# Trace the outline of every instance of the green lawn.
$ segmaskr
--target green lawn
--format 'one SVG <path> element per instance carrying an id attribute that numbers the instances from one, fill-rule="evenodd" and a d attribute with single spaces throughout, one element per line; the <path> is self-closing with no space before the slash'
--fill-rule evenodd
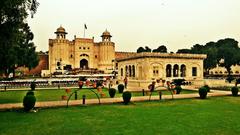
<path id="1" fill-rule="evenodd" d="M 100 105 L 81 107 L 41 109 L 36 113 L 25 113 L 21 111 L 0 112 L 0 119 L 1 135 L 17 134 L 20 135 L 28 135 L 35 134 L 33 135 L 70 134 L 97 135 L 95 134 L 106 135 L 120 134 L 129 135 L 153 135 L 157 134 L 166 135 L 190 135 L 194 134 L 197 135 L 201 134 L 214 135 L 238 135 L 240 132 L 240 119 L 239 115 L 240 109 L 240 97 L 212 97 L 205 100 L 195 99 L 171 100 L 133 103 L 130 105 L 115 104 L 109 105 Z"/>
<path id="2" fill-rule="evenodd" d="M 50 90 L 42 89 L 40 90 L 35 90 L 35 94 L 37 101 L 56 101 L 61 100 L 61 96 L 64 95 L 65 95 L 69 96 L 71 94 L 66 94 L 65 89 L 60 89 Z M 0 104 L 7 103 L 15 103 L 22 102 L 24 96 L 26 95 L 27 91 L 22 91 L 22 90 L 20 91 L 12 91 L 0 92 Z M 78 92 L 78 99 L 82 98 L 82 95 L 86 95 L 86 98 L 90 99 L 93 98 L 97 98 L 95 94 L 89 90 L 87 89 L 83 89 L 79 91 Z M 142 96 L 142 92 L 132 92 L 133 96 Z M 104 92 L 106 96 L 103 98 L 109 98 L 109 95 L 107 89 L 103 89 L 103 93 Z M 196 91 L 187 90 L 183 90 L 182 93 L 193 93 Z M 115 97 L 122 97 L 122 94 L 119 94 L 117 91 Z M 171 93 L 167 91 L 164 91 L 163 93 L 164 95 L 169 94 Z M 159 93 L 155 92 L 154 91 L 153 95 L 157 95 Z M 78 89 L 72 89 L 72 92 L 76 90 Z M 71 99 L 74 99 L 74 95 L 73 95 Z M 97 90 L 93 90 L 96 92 L 97 94 Z"/>

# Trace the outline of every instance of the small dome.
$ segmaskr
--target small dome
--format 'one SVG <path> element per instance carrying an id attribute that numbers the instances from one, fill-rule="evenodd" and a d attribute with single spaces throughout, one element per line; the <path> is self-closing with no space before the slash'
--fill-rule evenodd
<path id="1" fill-rule="evenodd" d="M 102 34 L 102 36 L 100 37 L 106 36 L 110 36 L 111 37 L 110 31 L 109 33 L 106 29 Z"/>
<path id="2" fill-rule="evenodd" d="M 57 31 L 54 33 L 63 33 L 67 34 L 65 31 L 65 27 L 64 29 L 61 25 L 58 29 L 57 27 Z"/>

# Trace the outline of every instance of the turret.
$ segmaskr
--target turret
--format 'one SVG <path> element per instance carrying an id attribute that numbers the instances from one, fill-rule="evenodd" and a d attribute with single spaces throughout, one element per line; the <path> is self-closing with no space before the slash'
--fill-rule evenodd
<path id="1" fill-rule="evenodd" d="M 56 38 L 59 39 L 66 39 L 66 34 L 68 33 L 64 31 L 66 30 L 61 26 L 60 26 L 55 33 L 56 34 Z"/>
<path id="2" fill-rule="evenodd" d="M 112 37 L 110 33 L 110 32 L 107 31 L 107 30 L 103 32 L 101 36 L 102 38 L 102 42 L 100 42 L 100 46 L 99 47 L 100 51 L 98 52 L 100 52 L 99 57 L 100 55 L 99 62 L 99 68 L 105 71 L 105 73 L 111 73 L 113 71 L 114 67 L 113 68 L 114 64 L 113 62 L 115 58 L 115 45 L 112 41 L 111 43 L 111 37 Z"/>

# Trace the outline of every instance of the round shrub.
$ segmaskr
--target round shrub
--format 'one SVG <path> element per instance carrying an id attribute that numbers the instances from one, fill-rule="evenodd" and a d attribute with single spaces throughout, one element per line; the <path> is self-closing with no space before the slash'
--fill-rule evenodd
<path id="1" fill-rule="evenodd" d="M 26 96 L 31 95 L 35 96 L 34 95 L 34 92 L 32 91 L 28 91 L 26 95 Z"/>
<path id="2" fill-rule="evenodd" d="M 26 95 L 23 100 L 23 104 L 24 108 L 25 111 L 29 111 L 34 108 L 36 100 L 35 96 L 33 95 Z"/>
<path id="3" fill-rule="evenodd" d="M 180 94 L 180 93 L 182 90 L 181 86 L 177 86 L 175 87 L 176 93 L 176 94 Z"/>
<path id="4" fill-rule="evenodd" d="M 36 84 L 35 82 L 31 82 L 30 86 L 31 88 L 31 90 L 35 90 Z"/>
<path id="5" fill-rule="evenodd" d="M 122 95 L 124 103 L 125 104 L 127 105 L 130 101 L 131 99 L 131 92 L 127 91 L 123 92 L 123 95 Z"/>
<path id="6" fill-rule="evenodd" d="M 210 87 L 207 85 L 203 86 L 207 89 L 207 92 L 210 92 Z"/>
<path id="7" fill-rule="evenodd" d="M 239 91 L 238 87 L 232 87 L 231 89 L 233 97 L 234 96 L 238 96 L 238 91 Z"/>
<path id="8" fill-rule="evenodd" d="M 201 99 L 205 99 L 207 96 L 208 91 L 206 87 L 203 87 L 199 88 L 199 94 Z"/>
<path id="9" fill-rule="evenodd" d="M 111 98 L 114 98 L 116 91 L 116 89 L 112 88 L 109 89 L 109 94 Z"/>
<path id="10" fill-rule="evenodd" d="M 124 87 L 124 85 L 123 84 L 119 84 L 118 87 L 118 91 L 119 93 L 123 93 Z"/>

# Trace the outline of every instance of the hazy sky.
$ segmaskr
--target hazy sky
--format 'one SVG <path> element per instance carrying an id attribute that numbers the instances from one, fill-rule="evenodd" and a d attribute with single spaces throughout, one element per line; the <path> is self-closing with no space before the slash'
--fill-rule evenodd
<path id="1" fill-rule="evenodd" d="M 87 24 L 86 37 L 90 38 L 95 37 L 95 42 L 101 41 L 100 35 L 107 29 L 113 36 L 112 41 L 115 42 L 117 51 L 135 51 L 140 46 L 148 46 L 153 49 L 158 47 L 160 45 L 166 45 L 169 51 L 176 51 L 180 48 L 189 48 L 196 43 L 204 44 L 210 41 L 216 41 L 225 38 L 234 38 L 240 42 L 240 0 L 38 0 L 40 4 L 38 10 L 33 19 L 27 19 L 35 36 L 34 41 L 38 50 L 48 51 L 48 38 L 55 38 L 54 31 L 61 25 L 68 31 L 67 39 L 72 40 L 75 34 L 78 37 L 83 37 L 84 22 Z"/>

